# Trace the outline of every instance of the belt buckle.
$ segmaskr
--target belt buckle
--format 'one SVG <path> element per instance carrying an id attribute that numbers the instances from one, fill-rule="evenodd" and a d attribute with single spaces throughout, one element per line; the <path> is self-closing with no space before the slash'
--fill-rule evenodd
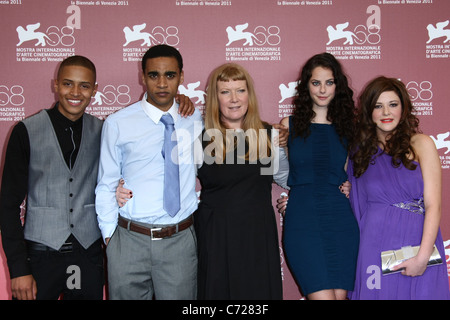
<path id="1" fill-rule="evenodd" d="M 153 236 L 153 232 L 156 231 L 161 231 L 162 228 L 151 228 L 150 231 L 151 240 L 162 240 L 162 238 L 158 238 Z"/>

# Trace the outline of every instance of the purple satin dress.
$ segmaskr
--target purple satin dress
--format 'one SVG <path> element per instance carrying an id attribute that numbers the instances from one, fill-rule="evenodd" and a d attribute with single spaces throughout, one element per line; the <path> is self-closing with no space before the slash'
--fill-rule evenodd
<path id="1" fill-rule="evenodd" d="M 358 257 L 355 287 L 354 291 L 349 293 L 349 298 L 353 300 L 441 300 L 450 298 L 449 286 L 443 241 L 440 231 L 435 242 L 443 261 L 441 265 L 428 267 L 423 276 L 413 277 L 405 276 L 400 273 L 383 275 L 381 269 L 381 260 L 380 255 L 382 251 L 399 249 L 405 246 L 415 246 L 420 245 L 424 221 L 423 192 L 424 188 L 422 174 L 419 163 L 414 171 L 409 170 L 402 166 L 394 168 L 391 163 L 392 157 L 384 153 L 375 158 L 375 164 L 370 164 L 366 172 L 358 180 L 352 175 L 353 163 L 349 162 L 349 178 L 352 185 L 350 201 L 360 229 L 360 245 Z"/>

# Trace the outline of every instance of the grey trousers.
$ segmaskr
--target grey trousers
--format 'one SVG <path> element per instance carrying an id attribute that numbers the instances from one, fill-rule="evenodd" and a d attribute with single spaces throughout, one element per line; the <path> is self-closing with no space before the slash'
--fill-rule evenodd
<path id="1" fill-rule="evenodd" d="M 158 300 L 195 300 L 197 295 L 197 256 L 196 237 L 193 225 L 188 228 L 167 238 L 159 240 L 152 240 L 149 236 L 134 232 L 118 226 L 110 240 L 106 249 L 107 257 L 107 263 L 109 299 L 114 300 L 150 300 L 154 298 Z M 148 225 L 142 224 L 148 227 L 158 227 Z"/>

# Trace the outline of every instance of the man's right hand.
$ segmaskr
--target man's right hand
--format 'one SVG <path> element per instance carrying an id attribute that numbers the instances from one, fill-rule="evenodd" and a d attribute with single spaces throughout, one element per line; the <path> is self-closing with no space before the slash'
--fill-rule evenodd
<path id="1" fill-rule="evenodd" d="M 13 297 L 19 300 L 36 300 L 37 287 L 36 282 L 31 274 L 24 276 L 18 277 L 11 279 L 11 288 Z"/>

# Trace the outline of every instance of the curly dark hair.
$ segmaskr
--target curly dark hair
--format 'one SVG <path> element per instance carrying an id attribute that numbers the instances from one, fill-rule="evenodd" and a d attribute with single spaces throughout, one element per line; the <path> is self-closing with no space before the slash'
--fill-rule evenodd
<path id="1" fill-rule="evenodd" d="M 349 86 L 347 78 L 341 65 L 335 57 L 328 53 L 321 53 L 310 58 L 303 67 L 298 80 L 296 89 L 297 93 L 293 101 L 294 106 L 293 119 L 292 118 L 295 136 L 308 137 L 310 133 L 310 124 L 315 115 L 313 108 L 313 102 L 309 90 L 309 84 L 313 71 L 317 67 L 321 67 L 332 71 L 334 79 L 336 85 L 335 96 L 328 106 L 327 116 L 327 120 L 333 123 L 342 142 L 344 137 L 349 143 L 353 141 L 354 131 L 354 121 L 356 110 L 353 98 L 353 91 Z"/>
<path id="2" fill-rule="evenodd" d="M 397 79 L 380 76 L 369 82 L 361 94 L 359 100 L 359 110 L 357 118 L 357 133 L 353 145 L 351 146 L 352 152 L 351 157 L 353 164 L 354 176 L 359 177 L 366 171 L 369 165 L 375 163 L 376 158 L 375 156 L 378 152 L 379 140 L 377 136 L 377 126 L 372 119 L 372 114 L 379 97 L 383 92 L 392 91 L 396 93 L 400 100 L 402 108 L 402 112 L 400 121 L 396 129 L 387 136 L 384 146 L 382 151 L 392 156 L 392 165 L 397 168 L 402 164 L 409 170 L 414 170 L 416 166 L 413 161 L 415 154 L 410 142 L 413 135 L 419 132 L 419 120 L 413 113 L 413 106 L 408 91 L 403 83 Z"/>

